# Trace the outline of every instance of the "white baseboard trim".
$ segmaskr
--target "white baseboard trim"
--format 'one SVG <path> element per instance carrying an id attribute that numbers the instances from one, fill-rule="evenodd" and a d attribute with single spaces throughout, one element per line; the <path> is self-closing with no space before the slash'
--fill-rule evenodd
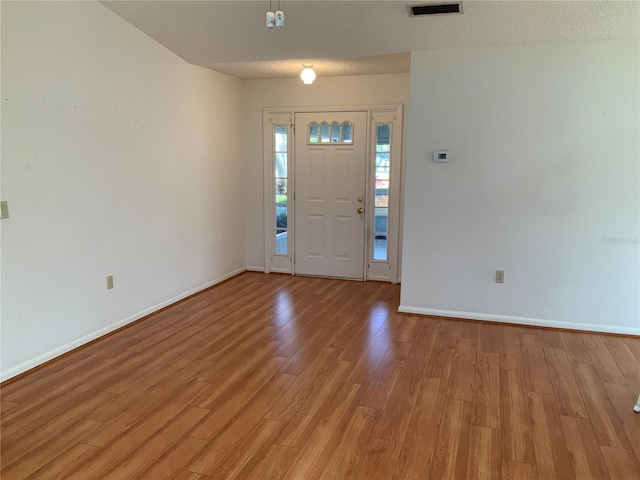
<path id="1" fill-rule="evenodd" d="M 247 266 L 246 269 L 246 271 L 255 272 L 263 272 L 264 274 L 265 269 L 264 267 L 256 266 Z"/>
<path id="2" fill-rule="evenodd" d="M 242 267 L 206 283 L 191 289 L 169 299 L 107 326 L 57 348 L 1 372 L 0 373 L 0 383 L 51 360 L 85 344 L 144 317 L 194 294 L 211 287 L 243 272 L 248 268 Z"/>
<path id="3" fill-rule="evenodd" d="M 434 316 L 486 321 L 492 322 L 518 324 L 530 326 L 549 327 L 574 330 L 593 331 L 593 332 L 640 335 L 640 328 L 624 327 L 605 325 L 548 320 L 522 317 L 455 311 L 416 307 L 404 305 L 399 305 L 398 312 L 403 313 Z"/>
<path id="4" fill-rule="evenodd" d="M 382 282 L 386 282 L 391 283 L 391 281 L 392 281 L 390 277 L 374 276 L 370 276 L 372 275 L 368 276 L 367 277 L 366 281 L 367 280 Z"/>
<path id="5" fill-rule="evenodd" d="M 280 273 L 291 274 L 291 270 L 288 268 L 271 268 L 270 272 L 276 273 Z"/>

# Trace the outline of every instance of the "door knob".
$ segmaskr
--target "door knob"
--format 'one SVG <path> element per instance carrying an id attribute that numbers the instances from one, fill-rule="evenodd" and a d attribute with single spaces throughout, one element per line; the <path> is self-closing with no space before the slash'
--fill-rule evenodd
<path id="1" fill-rule="evenodd" d="M 362 203 L 363 201 L 363 197 L 361 196 L 360 195 L 357 199 L 358 202 Z"/>
<path id="2" fill-rule="evenodd" d="M 360 206 L 357 210 L 357 213 L 362 214 L 364 211 L 365 210 L 361 207 Z"/>

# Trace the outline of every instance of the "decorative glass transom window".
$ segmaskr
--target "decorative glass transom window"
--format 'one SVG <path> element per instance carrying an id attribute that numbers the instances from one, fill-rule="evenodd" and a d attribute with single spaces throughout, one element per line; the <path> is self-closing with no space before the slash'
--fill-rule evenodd
<path id="1" fill-rule="evenodd" d="M 308 131 L 309 135 L 308 140 L 308 144 L 320 143 L 343 144 L 353 144 L 353 126 L 351 122 L 346 121 L 341 124 L 335 121 L 331 123 L 323 122 L 319 123 L 313 122 L 308 125 Z"/>

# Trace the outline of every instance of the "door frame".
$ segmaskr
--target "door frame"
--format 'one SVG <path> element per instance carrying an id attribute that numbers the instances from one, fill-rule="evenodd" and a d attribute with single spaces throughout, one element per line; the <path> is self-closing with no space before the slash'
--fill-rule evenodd
<path id="1" fill-rule="evenodd" d="M 295 211 L 295 164 L 294 135 L 306 133 L 306 126 L 298 126 L 298 132 L 295 132 L 295 113 L 356 112 L 367 112 L 367 121 L 365 127 L 366 143 L 365 198 L 364 207 L 368 217 L 365 225 L 364 264 L 364 280 L 376 280 L 397 283 L 400 257 L 402 232 L 401 204 L 403 199 L 401 190 L 404 158 L 403 139 L 403 104 L 398 104 L 386 105 L 345 106 L 325 107 L 271 107 L 263 108 L 263 207 L 264 255 L 265 273 L 273 272 L 295 274 L 294 261 L 295 229 L 294 225 Z M 375 169 L 375 149 L 373 143 L 375 136 L 375 125 L 382 122 L 393 123 L 392 137 L 394 144 L 391 160 L 391 193 L 389 201 L 389 213 L 391 220 L 388 227 L 387 262 L 372 261 L 373 248 L 374 194 Z M 274 171 L 274 129 L 276 125 L 288 125 L 287 146 L 288 208 L 287 255 L 276 255 L 274 242 L 275 234 Z"/>

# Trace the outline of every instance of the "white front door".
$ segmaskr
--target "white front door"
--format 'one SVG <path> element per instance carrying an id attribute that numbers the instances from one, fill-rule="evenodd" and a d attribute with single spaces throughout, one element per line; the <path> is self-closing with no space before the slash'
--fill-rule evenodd
<path id="1" fill-rule="evenodd" d="M 320 113 L 295 113 L 296 132 L 295 139 L 295 274 L 301 274 L 360 279 L 364 279 L 365 207 L 367 112 L 324 112 Z"/>

